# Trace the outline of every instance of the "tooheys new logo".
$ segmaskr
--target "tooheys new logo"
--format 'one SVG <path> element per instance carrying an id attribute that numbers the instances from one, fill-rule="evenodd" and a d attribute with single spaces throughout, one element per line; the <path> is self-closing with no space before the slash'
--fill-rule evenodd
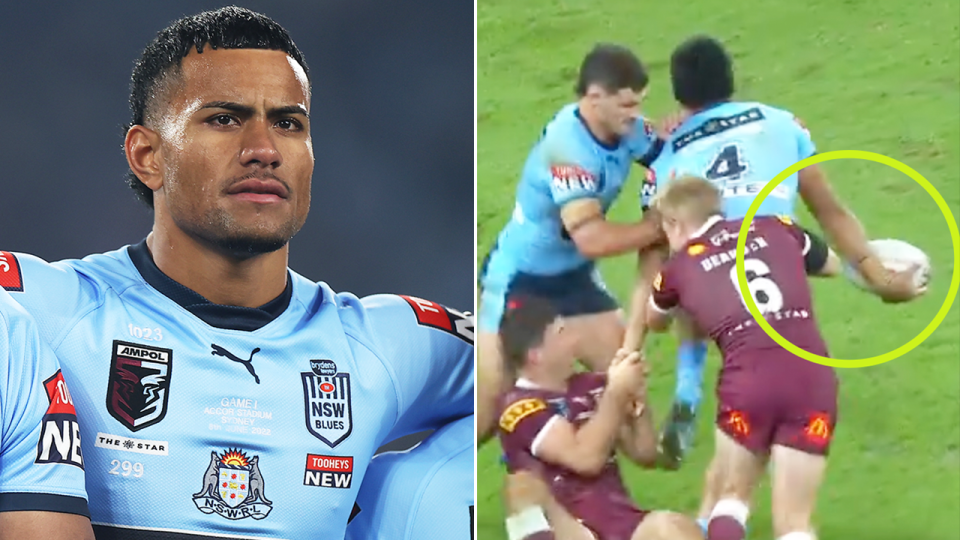
<path id="1" fill-rule="evenodd" d="M 60 369 L 55 374 L 44 382 L 44 387 L 49 403 L 48 408 L 41 422 L 41 430 L 37 448 L 37 457 L 34 463 L 62 463 L 76 466 L 83 469 L 80 432 L 74 405 Z"/>
<path id="2" fill-rule="evenodd" d="M 434 302 L 411 296 L 400 295 L 411 307 L 420 325 L 436 328 L 455 336 L 472 345 L 474 341 L 474 322 L 473 317 Z"/>

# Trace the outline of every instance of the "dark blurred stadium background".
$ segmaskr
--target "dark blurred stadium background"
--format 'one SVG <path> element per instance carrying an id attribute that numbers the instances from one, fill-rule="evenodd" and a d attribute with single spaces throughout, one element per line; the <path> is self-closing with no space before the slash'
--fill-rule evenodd
<path id="1" fill-rule="evenodd" d="M 363 0 L 297 1 L 247 1 L 234 3 L 266 14 L 287 28 L 307 58 L 313 84 L 312 131 L 316 158 L 311 215 L 292 243 L 290 267 L 307 277 L 362 296 L 386 291 L 424 297 L 463 311 L 474 310 L 474 8 L 472 2 L 419 1 L 414 10 L 406 3 Z M 230 3 L 199 1 L 131 2 L 118 0 L 82 2 L 19 2 L 8 5 L 0 22 L 0 100 L 3 122 L 0 147 L 6 156 L 0 174 L 0 249 L 27 252 L 49 260 L 78 257 L 138 242 L 148 233 L 153 217 L 123 182 L 127 167 L 122 151 L 122 125 L 129 120 L 129 76 L 136 57 L 156 32 L 177 18 Z"/>

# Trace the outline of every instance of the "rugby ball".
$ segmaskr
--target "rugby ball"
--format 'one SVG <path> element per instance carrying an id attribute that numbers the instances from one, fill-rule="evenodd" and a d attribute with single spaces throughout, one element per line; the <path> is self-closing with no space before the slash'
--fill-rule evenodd
<path id="1" fill-rule="evenodd" d="M 902 240 L 890 239 L 877 239 L 869 242 L 870 247 L 879 258 L 884 267 L 894 271 L 905 271 L 915 264 L 920 265 L 914 276 L 914 283 L 919 288 L 927 286 L 930 278 L 931 267 L 929 258 L 925 252 L 913 245 Z M 863 289 L 867 289 L 864 278 L 848 263 L 845 267 L 845 274 L 855 285 Z"/>

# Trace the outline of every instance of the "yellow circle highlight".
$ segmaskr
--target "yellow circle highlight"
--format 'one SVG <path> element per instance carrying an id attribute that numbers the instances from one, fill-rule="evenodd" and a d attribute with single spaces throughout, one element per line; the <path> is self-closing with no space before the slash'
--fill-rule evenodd
<path id="1" fill-rule="evenodd" d="M 879 365 L 899 357 L 914 349 L 931 335 L 946 317 L 960 288 L 960 232 L 948 205 L 934 186 L 915 170 L 898 160 L 872 152 L 852 150 L 842 150 L 818 154 L 798 162 L 782 171 L 763 188 L 752 203 L 743 220 L 738 239 L 736 253 L 736 269 L 742 297 L 751 315 L 763 330 L 775 341 L 787 350 L 800 357 L 815 363 L 838 368 L 855 368 Z M 863 359 L 845 360 L 825 357 L 804 350 L 796 346 L 776 332 L 761 314 L 752 296 L 743 292 L 750 291 L 744 268 L 745 245 L 749 226 L 766 197 L 789 176 L 808 166 L 837 159 L 861 159 L 885 164 L 909 176 L 929 193 L 943 213 L 950 231 L 953 248 L 954 268 L 948 293 L 938 313 L 926 328 L 906 344 L 885 354 Z"/>

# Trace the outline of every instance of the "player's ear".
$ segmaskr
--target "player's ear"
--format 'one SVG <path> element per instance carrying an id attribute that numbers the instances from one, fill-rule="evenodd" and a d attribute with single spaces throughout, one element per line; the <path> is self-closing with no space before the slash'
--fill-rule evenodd
<path id="1" fill-rule="evenodd" d="M 162 176 L 160 172 L 160 137 L 156 132 L 142 125 L 134 125 L 127 132 L 124 143 L 124 148 L 129 167 L 134 174 L 148 187 L 155 192 L 162 186 Z"/>

